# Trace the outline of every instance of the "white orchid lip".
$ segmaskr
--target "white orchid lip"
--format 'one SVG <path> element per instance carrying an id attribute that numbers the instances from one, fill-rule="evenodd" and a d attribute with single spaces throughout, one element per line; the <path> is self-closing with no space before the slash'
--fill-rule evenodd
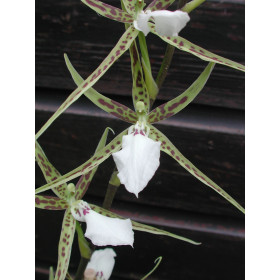
<path id="1" fill-rule="evenodd" d="M 146 186 L 155 173 L 158 167 L 159 167 L 160 149 L 161 142 L 157 142 L 149 138 L 143 127 L 140 127 L 138 123 L 136 125 L 129 129 L 129 134 L 122 137 L 122 150 L 113 154 L 113 157 L 119 172 L 118 177 L 121 183 L 125 185 L 125 187 L 129 192 L 133 193 L 138 197 L 139 192 L 143 190 Z"/>
<path id="2" fill-rule="evenodd" d="M 190 19 L 188 13 L 178 10 L 173 12 L 173 11 L 162 10 L 162 11 L 153 11 L 147 10 L 149 11 L 142 11 L 138 14 L 137 18 L 133 23 L 136 29 L 143 32 L 145 36 L 150 32 L 150 28 L 148 24 L 149 19 L 152 18 L 155 23 L 155 29 L 158 34 L 162 36 L 178 36 L 178 33 L 185 27 L 187 23 Z"/>
<path id="3" fill-rule="evenodd" d="M 114 250 L 110 248 L 106 248 L 102 250 L 97 250 L 93 253 L 89 262 L 86 268 L 84 276 L 88 278 L 89 279 L 104 280 L 108 280 L 110 277 L 112 273 L 115 264 L 115 260 L 116 254 Z"/>
<path id="4" fill-rule="evenodd" d="M 93 244 L 98 246 L 102 246 L 113 245 L 111 246 L 128 245 L 133 246 L 134 238 L 134 233 L 132 229 L 132 224 L 130 219 L 123 219 L 107 217 L 100 214 L 92 210 L 88 204 L 84 201 L 80 201 L 77 204 L 72 206 L 71 211 L 72 214 L 75 219 L 82 222 L 86 222 L 87 226 L 85 236 L 91 240 Z"/>

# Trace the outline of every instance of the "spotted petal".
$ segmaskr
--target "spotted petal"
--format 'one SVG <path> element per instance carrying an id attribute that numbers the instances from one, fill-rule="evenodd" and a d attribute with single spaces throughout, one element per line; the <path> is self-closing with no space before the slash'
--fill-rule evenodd
<path id="1" fill-rule="evenodd" d="M 130 15 L 134 16 L 135 12 L 135 1 L 133 0 L 121 0 L 125 8 L 125 9 Z"/>
<path id="2" fill-rule="evenodd" d="M 138 32 L 133 26 L 130 26 L 123 35 L 107 57 L 105 59 L 95 71 L 81 84 L 79 86 L 76 90 L 74 90 L 66 100 L 58 109 L 53 115 L 44 125 L 38 132 L 36 135 L 36 139 L 46 130 L 57 117 L 61 114 L 74 102 L 91 87 L 102 77 L 111 66 L 130 46 L 138 34 L 139 30 Z"/>
<path id="3" fill-rule="evenodd" d="M 49 161 L 41 147 L 37 141 L 35 143 L 35 152 L 36 160 L 39 166 L 43 173 L 45 178 L 48 183 L 55 180 L 62 175 L 56 169 Z M 57 196 L 61 198 L 65 198 L 65 192 L 67 187 L 66 183 L 61 185 L 53 189 L 53 191 Z"/>
<path id="4" fill-rule="evenodd" d="M 55 280 L 61 280 L 65 279 L 68 269 L 70 258 L 72 246 L 75 230 L 75 224 L 76 222 L 71 213 L 70 208 L 65 211 L 60 238 L 58 248 L 58 262 L 55 276 Z"/>
<path id="5" fill-rule="evenodd" d="M 167 236 L 180 240 L 196 245 L 200 245 L 201 243 L 193 241 L 193 240 L 174 234 L 167 231 L 162 230 L 148 225 L 142 224 L 131 220 L 133 227 L 134 230 L 146 232 L 158 235 L 163 235 Z M 124 219 L 123 217 L 114 213 L 110 211 L 100 207 L 93 204 L 89 204 L 91 208 L 92 209 L 97 212 L 103 215 L 109 216 L 110 217 Z"/>
<path id="6" fill-rule="evenodd" d="M 35 195 L 35 207 L 37 208 L 49 210 L 63 210 L 67 208 L 68 208 L 68 206 L 67 202 L 63 199 L 57 197 L 47 196 Z"/>
<path id="7" fill-rule="evenodd" d="M 75 198 L 76 200 L 80 200 L 84 195 L 85 194 L 92 179 L 94 175 L 98 168 L 98 166 L 95 168 L 94 168 L 86 174 L 82 175 L 76 185 Z M 108 132 L 110 128 L 108 127 L 107 127 L 104 132 L 101 138 L 97 147 L 94 155 L 104 147 L 106 143 Z"/>
<path id="8" fill-rule="evenodd" d="M 179 49 L 192 54 L 198 57 L 203 60 L 220 64 L 236 69 L 241 71 L 245 71 L 245 69 L 244 65 L 238 63 L 222 57 L 208 51 L 198 46 L 183 38 L 179 36 L 171 37 L 167 37 L 159 35 L 155 30 L 155 25 L 151 23 L 150 22 L 151 32 L 153 33 L 160 37 L 163 40 Z"/>
<path id="9" fill-rule="evenodd" d="M 90 88 L 83 94 L 97 106 L 106 112 L 111 114 L 116 117 L 126 122 L 133 123 L 137 122 L 137 117 L 136 113 L 126 106 L 119 103 L 104 96 L 92 88 Z M 71 63 L 67 55 L 65 53 L 64 55 L 65 61 L 68 69 L 71 74 L 72 77 L 77 86 L 78 86 L 84 82 L 83 78 L 80 76 Z"/>
<path id="10" fill-rule="evenodd" d="M 133 21 L 133 16 L 120 9 L 104 3 L 100 1 L 96 0 L 81 0 L 82 2 L 99 14 L 103 16 L 111 19 L 117 21 L 125 23 L 132 23 Z"/>
<path id="11" fill-rule="evenodd" d="M 203 173 L 196 167 L 187 159 L 182 155 L 179 151 L 171 142 L 166 136 L 154 127 L 150 125 L 150 134 L 149 136 L 156 141 L 160 141 L 162 142 L 161 146 L 161 150 L 169 155 L 174 159 L 185 169 L 189 172 L 195 177 L 203 183 L 214 190 L 219 194 L 222 196 L 229 202 L 237 208 L 243 213 L 245 213 L 245 211 L 243 207 L 227 193 L 220 187 Z"/>
<path id="12" fill-rule="evenodd" d="M 208 65 L 198 78 L 187 90 L 177 97 L 173 99 L 168 102 L 161 105 L 156 108 L 149 114 L 148 118 L 148 122 L 150 123 L 154 123 L 165 119 L 170 117 L 174 115 L 186 107 L 200 92 L 203 88 L 207 81 L 214 67 L 215 63 L 209 63 Z"/>
<path id="13" fill-rule="evenodd" d="M 132 74 L 133 82 L 132 94 L 134 107 L 136 110 L 136 104 L 139 100 L 140 101 L 144 102 L 146 108 L 148 112 L 149 108 L 149 98 L 145 82 L 143 77 L 143 73 L 141 65 L 139 58 L 139 55 L 137 47 L 136 42 L 133 42 L 129 50 L 130 51 L 131 63 Z"/>
<path id="14" fill-rule="evenodd" d="M 149 10 L 154 11 L 161 10 L 165 10 L 176 0 L 155 0 L 151 2 L 146 9 L 146 11 Z"/>
<path id="15" fill-rule="evenodd" d="M 55 187 L 69 181 L 82 175 L 87 173 L 96 167 L 109 157 L 111 154 L 119 150 L 121 147 L 122 136 L 126 134 L 127 134 L 127 129 L 126 129 L 112 140 L 111 142 L 98 152 L 96 154 L 83 164 L 54 181 L 39 188 L 35 189 L 35 194 L 37 194 Z"/>

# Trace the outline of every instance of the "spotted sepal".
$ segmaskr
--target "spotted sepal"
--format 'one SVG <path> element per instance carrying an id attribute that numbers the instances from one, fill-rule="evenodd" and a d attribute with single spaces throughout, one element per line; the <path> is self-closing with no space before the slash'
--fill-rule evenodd
<path id="1" fill-rule="evenodd" d="M 131 44 L 138 34 L 139 31 L 132 26 L 130 26 L 120 39 L 116 45 L 105 59 L 100 65 L 83 83 L 78 86 L 78 88 L 73 91 L 70 95 L 52 116 L 44 125 L 38 132 L 36 135 L 36 139 L 45 131 L 58 116 L 62 113 L 85 92 L 95 84 L 105 73 L 118 58 L 129 48 Z"/>
<path id="2" fill-rule="evenodd" d="M 46 196 L 35 195 L 35 207 L 37 208 L 49 210 L 63 210 L 69 207 L 66 201 L 65 200 L 58 197 Z"/>
<path id="3" fill-rule="evenodd" d="M 146 232 L 159 235 L 163 235 L 171 237 L 177 239 L 196 245 L 200 245 L 201 243 L 193 241 L 193 240 L 174 234 L 157 228 L 143 224 L 133 221 L 131 221 L 133 226 L 133 228 L 134 230 Z M 103 215 L 108 217 L 124 219 L 124 217 L 120 216 L 109 211 L 105 209 L 92 204 L 89 204 L 92 210 L 93 210 Z"/>
<path id="4" fill-rule="evenodd" d="M 98 165 L 97 167 L 92 169 L 92 170 L 85 174 L 81 176 L 77 184 L 76 185 L 75 196 L 75 200 L 79 200 L 82 199 L 82 198 L 86 192 L 94 175 L 98 168 Z M 94 154 L 94 155 L 103 148 L 104 148 L 107 139 L 108 133 L 110 129 L 111 128 L 107 127 L 104 132 L 101 138 Z"/>
<path id="5" fill-rule="evenodd" d="M 124 4 L 125 9 L 130 15 L 134 16 L 135 12 L 135 0 L 122 0 L 123 6 Z"/>
<path id="6" fill-rule="evenodd" d="M 136 104 L 138 101 L 142 101 L 145 105 L 148 113 L 149 107 L 149 98 L 145 82 L 143 77 L 143 73 L 138 51 L 137 47 L 136 42 L 133 42 L 129 50 L 130 52 L 131 62 L 131 66 L 133 82 L 132 94 L 134 107 L 136 110 Z"/>
<path id="7" fill-rule="evenodd" d="M 158 10 L 165 10 L 176 0 L 155 0 L 151 2 L 146 9 L 147 10 L 155 11 Z"/>
<path id="8" fill-rule="evenodd" d="M 169 155 L 174 159 L 185 169 L 189 172 L 195 177 L 203 183 L 214 190 L 223 197 L 229 202 L 237 208 L 243 213 L 245 213 L 245 212 L 244 208 L 227 193 L 220 187 L 203 173 L 196 167 L 187 159 L 183 156 L 180 152 L 171 142 L 166 136 L 150 124 L 150 130 L 149 137 L 154 140 L 157 141 L 161 141 L 161 150 Z"/>
<path id="9" fill-rule="evenodd" d="M 68 269 L 70 258 L 72 246 L 75 230 L 75 225 L 76 221 L 72 215 L 69 207 L 65 212 L 62 227 L 59 243 L 58 248 L 58 260 L 56 272 L 55 276 L 55 280 L 64 280 L 66 276 Z"/>
<path id="10" fill-rule="evenodd" d="M 112 153 L 116 152 L 121 149 L 122 136 L 128 133 L 128 129 L 126 129 L 112 140 L 111 142 L 98 152 L 87 161 L 75 169 L 62 176 L 58 179 L 35 190 L 35 194 L 41 193 L 42 192 L 53 188 L 63 183 L 67 182 L 84 174 L 86 174 L 107 159 Z"/>
<path id="11" fill-rule="evenodd" d="M 203 60 L 227 66 L 245 72 L 245 66 L 241 64 L 228 59 L 222 57 L 208 51 L 200 47 L 181 37 L 180 36 L 170 37 L 161 36 L 155 31 L 154 24 L 150 23 L 151 31 L 153 33 L 160 37 L 163 40 L 171 45 L 172 45 L 181 50 L 192 54 L 198 57 Z"/>
<path id="12" fill-rule="evenodd" d="M 118 118 L 129 123 L 135 123 L 137 120 L 137 116 L 135 112 L 126 106 L 119 103 L 104 96 L 92 88 L 90 88 L 83 94 L 97 106 L 106 112 L 109 113 Z M 84 82 L 84 80 L 83 79 L 75 69 L 71 63 L 67 55 L 68 54 L 64 54 L 66 65 L 76 85 L 78 86 Z"/>
<path id="13" fill-rule="evenodd" d="M 110 19 L 120 22 L 125 23 L 132 23 L 133 21 L 133 16 L 120 9 L 102 2 L 97 0 L 81 0 L 82 2 L 90 8 L 92 9 L 99 14 Z"/>
<path id="14" fill-rule="evenodd" d="M 35 143 L 35 154 L 36 160 L 48 184 L 49 183 L 55 180 L 62 175 L 56 170 L 56 169 L 49 161 L 41 147 L 37 141 Z M 65 192 L 67 187 L 66 183 L 61 185 L 53 189 L 53 191 L 57 196 L 61 198 L 65 198 Z"/>
<path id="15" fill-rule="evenodd" d="M 161 105 L 154 109 L 148 116 L 148 122 L 150 123 L 154 123 L 163 120 L 172 116 L 176 114 L 187 106 L 199 93 L 203 88 L 207 81 L 214 67 L 215 63 L 209 63 L 207 67 L 205 69 L 197 79 L 187 90 L 177 97 L 173 99 L 168 102 Z"/>

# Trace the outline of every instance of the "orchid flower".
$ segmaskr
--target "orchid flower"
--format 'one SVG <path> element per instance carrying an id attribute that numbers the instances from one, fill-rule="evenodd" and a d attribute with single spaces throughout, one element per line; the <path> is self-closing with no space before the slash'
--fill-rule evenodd
<path id="1" fill-rule="evenodd" d="M 102 250 L 96 250 L 94 251 L 84 273 L 84 276 L 85 280 L 108 280 L 110 277 L 112 273 L 115 264 L 115 260 L 116 254 L 114 250 L 110 248 L 106 248 Z"/>
<path id="2" fill-rule="evenodd" d="M 55 280 L 61 279 L 65 279 L 69 264 L 72 246 L 75 230 L 75 217 L 79 220 L 84 218 L 77 217 L 75 209 L 80 206 L 81 200 L 86 192 L 93 177 L 97 169 L 97 167 L 82 175 L 76 185 L 63 183 L 52 189 L 57 196 L 55 197 L 51 196 L 39 195 L 35 195 L 35 206 L 38 208 L 48 210 L 66 210 L 64 215 L 58 250 L 58 261 Z M 123 227 L 124 218 L 107 210 L 92 204 L 82 203 L 81 206 L 86 205 L 86 212 L 94 211 L 93 217 L 94 221 L 89 220 L 89 224 L 87 226 L 89 230 L 89 237 L 100 233 L 100 228 L 96 229 L 92 228 L 92 222 L 95 226 L 96 224 L 95 218 L 97 217 L 97 223 L 103 227 L 107 225 L 109 217 L 115 220 L 114 225 Z M 59 172 L 50 162 L 37 141 L 36 140 L 35 151 L 36 160 L 47 182 L 54 182 L 61 176 Z M 153 234 L 164 235 L 185 241 L 195 245 L 201 244 L 191 240 L 150 226 L 131 221 L 134 230 L 149 232 Z M 108 127 L 103 134 L 95 153 L 96 155 L 105 145 L 108 132 Z M 114 239 L 115 228 L 111 237 L 107 234 L 106 239 L 110 238 Z M 128 236 L 132 237 L 133 233 L 129 227 Z M 100 240 L 105 244 L 107 240 Z M 128 242 L 130 245 L 131 241 Z"/>
<path id="3" fill-rule="evenodd" d="M 99 14 L 108 18 L 127 24 L 127 28 L 125 32 L 121 37 L 115 46 L 108 55 L 94 72 L 74 90 L 64 102 L 51 117 L 36 134 L 36 140 L 40 137 L 56 118 L 62 114 L 69 106 L 89 90 L 109 69 L 117 59 L 129 49 L 131 58 L 133 81 L 141 83 L 142 70 L 140 63 L 137 47 L 135 43 L 135 38 L 139 35 L 139 30 L 135 26 L 146 33 L 150 31 L 158 36 L 166 42 L 185 52 L 191 53 L 203 60 L 224 65 L 238 70 L 245 71 L 245 67 L 240 64 L 212 53 L 198 46 L 179 36 L 175 36 L 189 19 L 182 11 L 169 12 L 165 10 L 176 0 L 153 0 L 143 12 L 144 2 L 140 0 L 133 3 L 134 0 L 123 0 L 125 11 L 104 3 L 98 0 L 83 0 L 81 1 Z M 150 67 L 147 65 L 149 75 L 151 75 Z M 149 19 L 153 19 L 155 23 L 148 22 Z M 139 93 L 146 94 L 142 89 Z M 107 107 L 107 103 L 102 103 L 103 106 Z M 169 35 L 171 36 L 164 36 L 158 33 Z M 145 64 L 149 64 L 148 60 Z M 137 87 L 134 83 L 133 87 Z M 117 111 L 116 114 L 120 115 Z M 149 30 L 147 29 L 148 24 Z"/>
<path id="4" fill-rule="evenodd" d="M 211 188 L 244 213 L 244 208 L 220 187 L 203 173 L 186 158 L 180 152 L 165 135 L 155 128 L 152 124 L 168 118 L 174 115 L 186 107 L 198 94 L 202 90 L 210 75 L 215 64 L 210 62 L 208 65 L 193 84 L 185 91 L 177 97 L 163 104 L 149 112 L 149 97 L 146 91 L 145 83 L 142 74 L 140 70 L 137 81 L 135 81 L 132 93 L 133 101 L 136 110 L 135 112 L 124 105 L 110 99 L 104 96 L 91 88 L 85 94 L 94 104 L 105 111 L 122 120 L 134 124 L 133 130 L 137 124 L 145 128 L 145 131 L 149 133 L 148 137 L 154 141 L 161 142 L 160 150 L 166 153 L 179 163 L 182 167 L 207 186 Z M 131 128 L 123 131 L 99 152 L 86 162 L 75 169 L 56 180 L 37 189 L 36 193 L 48 190 L 88 172 L 100 164 L 112 154 L 118 152 L 122 146 L 123 136 L 127 135 Z M 83 84 L 83 80 L 71 64 L 67 56 L 65 56 L 67 66 L 75 82 L 78 86 Z M 136 63 L 137 65 L 137 56 L 135 56 Z M 155 172 L 157 167 L 153 167 Z M 142 189 L 139 188 L 136 193 Z"/>

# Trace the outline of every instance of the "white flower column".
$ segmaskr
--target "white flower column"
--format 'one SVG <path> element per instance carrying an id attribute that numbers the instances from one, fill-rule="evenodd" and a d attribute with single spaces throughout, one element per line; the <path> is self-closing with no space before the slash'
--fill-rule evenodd
<path id="1" fill-rule="evenodd" d="M 84 279 L 87 280 L 108 280 L 110 277 L 112 273 L 115 264 L 115 260 L 116 254 L 114 250 L 110 248 L 106 248 L 106 249 L 94 251 L 84 273 Z"/>
<path id="2" fill-rule="evenodd" d="M 114 246 L 125 245 L 129 245 L 133 246 L 134 238 L 134 233 L 132 229 L 132 224 L 130 219 L 126 219 L 112 218 L 104 216 L 92 210 L 87 203 L 83 201 L 79 201 L 70 209 L 72 214 L 75 219 L 81 222 L 86 222 L 87 226 L 85 234 L 85 237 L 89 238 L 94 245 L 101 246 L 105 246 L 110 245 Z"/>
<path id="3" fill-rule="evenodd" d="M 149 32 L 150 32 L 150 28 L 148 24 L 149 19 L 152 18 L 155 23 L 155 29 L 158 34 L 162 36 L 178 36 L 178 33 L 185 27 L 187 23 L 190 19 L 188 13 L 184 12 L 178 10 L 173 12 L 165 10 L 159 11 L 154 11 L 152 12 L 148 10 L 147 12 L 142 11 L 138 14 L 137 18 L 134 22 L 134 27 L 138 30 L 142 31 L 146 37 Z"/>
<path id="4" fill-rule="evenodd" d="M 129 128 L 128 135 L 123 136 L 122 141 L 122 150 L 112 154 L 118 170 L 118 177 L 121 183 L 125 185 L 125 187 L 129 192 L 133 193 L 138 197 L 139 192 L 145 188 L 159 166 L 160 150 L 161 142 L 156 142 L 148 137 L 149 132 L 149 128 L 146 124 L 146 113 L 144 103 L 140 101 L 136 105 L 136 110 L 138 114 L 138 119 L 137 124 Z"/>

